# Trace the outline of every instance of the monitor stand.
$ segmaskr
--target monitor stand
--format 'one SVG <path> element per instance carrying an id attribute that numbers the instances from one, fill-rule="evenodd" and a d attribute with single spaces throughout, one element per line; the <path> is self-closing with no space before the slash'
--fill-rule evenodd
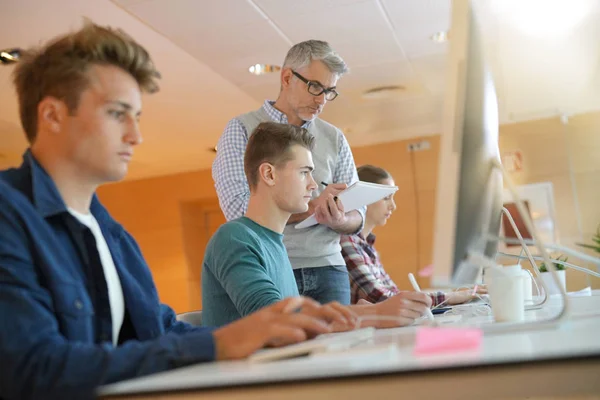
<path id="1" fill-rule="evenodd" d="M 540 277 L 540 273 L 538 266 L 522 236 L 512 216 L 507 208 L 503 207 L 502 210 L 502 214 L 506 215 L 509 222 L 519 241 L 521 246 L 521 255 L 523 252 L 526 254 L 529 261 L 536 276 L 536 277 Z M 533 301 L 533 304 L 525 304 L 525 310 L 533 310 L 542 308 L 545 303 L 547 302 L 548 298 L 547 290 L 541 291 L 535 279 L 531 273 L 527 269 L 526 271 L 531 277 L 532 281 L 536 288 L 538 296 L 541 296 L 541 300 L 538 302 Z M 521 259 L 519 257 L 519 265 Z M 538 281 L 542 281 L 541 277 Z"/>
<path id="2" fill-rule="evenodd" d="M 540 238 L 538 233 L 523 202 L 518 195 L 515 185 L 507 172 L 504 168 L 499 160 L 495 160 L 494 167 L 501 171 L 504 180 L 516 203 L 517 209 L 523 220 L 527 229 L 532 235 L 534 245 L 538 248 L 549 271 L 552 275 L 553 280 L 559 289 L 562 302 L 560 310 L 553 317 L 543 320 L 538 320 L 530 322 L 523 322 L 495 323 L 482 325 L 481 328 L 487 333 L 504 333 L 556 328 L 565 320 L 568 314 L 568 297 L 566 291 L 562 286 L 555 268 L 547 252 L 545 245 Z M 469 265 L 479 265 L 485 269 L 487 268 L 496 269 L 501 268 L 494 259 L 489 258 L 484 254 L 480 252 L 468 252 Z M 542 279 L 538 284 L 541 284 L 546 295 L 542 304 L 547 301 L 548 288 Z M 505 239 L 496 236 L 485 238 L 485 240 L 495 240 L 497 241 Z M 524 249 L 530 257 L 529 250 L 524 245 Z M 523 245 L 525 243 L 519 233 Z M 534 261 L 532 265 L 536 265 Z M 530 261 L 533 261 L 533 256 Z"/>

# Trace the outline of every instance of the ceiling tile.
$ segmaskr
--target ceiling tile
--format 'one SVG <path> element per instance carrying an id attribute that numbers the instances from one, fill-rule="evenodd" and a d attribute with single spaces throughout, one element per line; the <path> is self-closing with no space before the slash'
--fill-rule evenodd
<path id="1" fill-rule="evenodd" d="M 410 62 L 414 69 L 415 74 L 422 80 L 431 93 L 436 94 L 440 94 L 444 92 L 447 78 L 447 71 L 446 67 L 447 63 L 447 56 L 444 54 L 437 54 L 411 59 Z"/>
<path id="2" fill-rule="evenodd" d="M 271 59 L 277 64 L 281 64 L 286 53 L 289 47 L 280 36 L 278 36 L 272 27 L 263 21 L 262 22 L 244 25 L 243 29 L 237 29 L 233 26 L 227 27 L 231 29 L 223 29 L 219 35 L 217 40 L 201 40 L 188 34 L 181 36 L 172 36 L 175 42 L 197 58 L 210 65 L 222 62 L 230 62 L 234 60 L 239 60 L 243 58 L 250 58 L 256 55 L 270 55 Z M 261 62 L 259 59 L 251 63 Z M 276 56 L 276 60 L 272 59 Z"/>
<path id="3" fill-rule="evenodd" d="M 296 0 L 292 1 L 272 0 L 252 0 L 272 19 L 278 19 L 307 14 L 311 14 L 315 15 L 320 14 L 329 9 L 336 8 L 348 5 L 364 2 L 372 2 L 375 0 Z"/>
<path id="4" fill-rule="evenodd" d="M 328 8 L 317 14 L 309 14 L 297 15 L 289 14 L 273 20 L 294 43 L 309 39 L 317 39 L 326 40 L 337 44 L 357 41 L 366 36 L 375 37 L 382 40 L 393 35 L 385 23 L 383 16 L 373 0 L 332 8 Z"/>
<path id="5" fill-rule="evenodd" d="M 434 33 L 441 31 L 446 31 L 450 28 L 451 10 L 450 0 L 405 0 L 401 1 L 393 0 L 382 0 L 385 8 L 389 15 L 402 47 L 409 58 L 434 53 L 443 53 L 447 51 L 447 44 L 441 44 L 433 42 L 430 38 Z"/>
<path id="6" fill-rule="evenodd" d="M 408 63 L 402 62 L 395 62 L 391 63 L 385 63 L 377 64 L 365 67 L 351 67 L 350 72 L 339 81 L 338 86 L 341 91 L 357 91 L 362 92 L 369 89 L 380 86 L 401 85 L 408 84 L 414 77 Z"/>
<path id="7" fill-rule="evenodd" d="M 182 37 L 188 34 L 190 39 L 218 42 L 220 35 L 226 32 L 228 27 L 238 27 L 261 22 L 265 20 L 247 1 L 233 0 L 205 1 L 189 0 L 150 0 L 134 4 L 127 9 L 157 30 L 164 33 L 168 32 L 170 36 Z M 241 35 L 243 30 L 236 30 Z"/>
<path id="8" fill-rule="evenodd" d="M 329 41 L 331 45 L 344 59 L 349 66 L 351 70 L 357 67 L 366 66 L 370 66 L 374 64 L 395 62 L 396 61 L 407 61 L 391 35 L 382 37 L 378 38 L 370 36 L 360 36 L 356 37 L 351 41 L 344 40 L 338 41 L 335 39 Z"/>
<path id="9" fill-rule="evenodd" d="M 148 2 L 152 0 L 112 0 L 112 2 L 123 7 L 130 7 L 137 4 L 144 2 Z"/>

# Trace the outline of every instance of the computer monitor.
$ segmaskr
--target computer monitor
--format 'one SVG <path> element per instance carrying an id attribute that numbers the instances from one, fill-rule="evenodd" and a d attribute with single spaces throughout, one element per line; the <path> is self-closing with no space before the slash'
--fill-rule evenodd
<path id="1" fill-rule="evenodd" d="M 489 236 L 499 236 L 502 202 L 502 174 L 494 165 L 499 160 L 498 133 L 499 124 L 497 98 L 491 74 L 485 61 L 481 40 L 481 34 L 471 0 L 458 0 L 453 2 L 447 86 L 445 98 L 443 128 L 441 143 L 436 205 L 432 285 L 437 286 L 456 286 L 476 283 L 480 272 L 480 266 L 466 260 L 470 251 L 493 258 L 497 250 L 497 241 L 489 240 Z"/>

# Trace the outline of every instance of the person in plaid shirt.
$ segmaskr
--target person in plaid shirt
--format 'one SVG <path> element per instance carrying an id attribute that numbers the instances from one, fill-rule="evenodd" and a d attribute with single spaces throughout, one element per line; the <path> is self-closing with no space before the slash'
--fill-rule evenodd
<path id="1" fill-rule="evenodd" d="M 351 303 L 356 304 L 362 302 L 378 303 L 398 294 L 400 290 L 385 270 L 374 245 L 376 237 L 372 232 L 376 226 L 384 226 L 396 207 L 392 194 L 379 201 L 368 206 L 366 213 L 364 227 L 360 233 L 353 235 L 342 235 L 341 242 L 342 253 L 349 273 L 351 289 Z M 358 175 L 360 181 L 389 185 L 395 185 L 391 175 L 384 169 L 370 165 L 365 165 L 358 168 Z M 440 292 L 429 293 L 433 307 L 442 304 L 454 305 L 466 302 L 475 297 L 471 289 L 448 293 Z M 485 287 L 478 288 L 478 293 L 486 293 Z"/>

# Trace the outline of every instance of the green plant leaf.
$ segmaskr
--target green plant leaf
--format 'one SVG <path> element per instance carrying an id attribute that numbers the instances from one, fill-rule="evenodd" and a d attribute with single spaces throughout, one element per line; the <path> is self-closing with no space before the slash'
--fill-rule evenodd
<path id="1" fill-rule="evenodd" d="M 576 244 L 582 247 L 591 249 L 597 251 L 595 252 L 600 252 L 600 246 L 598 246 L 587 244 L 582 244 L 578 243 Z"/>
<path id="2" fill-rule="evenodd" d="M 548 272 L 544 263 L 542 263 L 542 265 L 541 263 L 539 267 L 538 267 L 540 272 Z"/>

